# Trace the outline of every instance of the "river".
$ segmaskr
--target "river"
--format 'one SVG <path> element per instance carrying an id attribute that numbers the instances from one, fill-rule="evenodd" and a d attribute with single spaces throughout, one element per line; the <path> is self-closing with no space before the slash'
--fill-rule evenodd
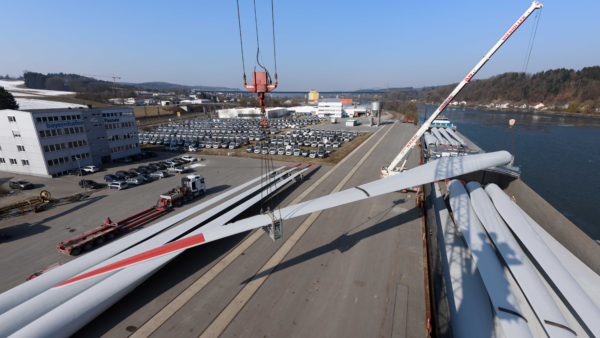
<path id="1" fill-rule="evenodd" d="M 521 179 L 549 203 L 588 235 L 600 244 L 600 149 L 596 149 L 600 144 L 600 119 L 551 115 L 474 110 L 458 108 L 449 108 L 441 114 L 457 126 L 457 130 L 487 152 L 498 150 L 507 131 L 510 119 L 517 120 L 513 129 L 515 160 L 515 165 L 520 165 L 522 170 Z M 423 122 L 425 107 L 429 118 L 437 106 L 419 106 L 420 121 Z M 509 133 L 502 149 L 512 152 Z"/>

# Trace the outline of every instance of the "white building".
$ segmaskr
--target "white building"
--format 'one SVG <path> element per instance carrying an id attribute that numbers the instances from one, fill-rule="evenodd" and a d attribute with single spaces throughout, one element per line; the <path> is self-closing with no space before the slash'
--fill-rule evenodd
<path id="1" fill-rule="evenodd" d="M 137 135 L 137 128 L 132 108 L 109 107 L 88 109 L 44 109 L 23 111 L 19 110 L 0 110 L 0 171 L 29 175 L 49 177 L 61 176 L 78 167 L 78 157 L 80 166 L 108 164 L 114 159 L 140 153 L 139 142 Z"/>
<path id="2" fill-rule="evenodd" d="M 179 105 L 180 103 L 180 101 L 174 100 L 161 100 L 160 102 L 161 106 L 170 106 Z"/>
<path id="3" fill-rule="evenodd" d="M 144 103 L 147 104 L 156 104 L 156 101 L 154 99 L 150 98 L 146 99 L 144 99 Z"/>
<path id="4" fill-rule="evenodd" d="M 539 102 L 535 102 L 537 103 L 531 103 L 529 106 L 529 108 L 536 109 L 536 110 L 543 109 L 545 107 L 543 103 Z"/>
<path id="5" fill-rule="evenodd" d="M 143 105 L 144 103 L 144 99 L 142 98 L 128 98 L 126 102 L 126 104 L 131 105 Z"/>
<path id="6" fill-rule="evenodd" d="M 318 107 L 316 106 L 298 106 L 294 107 L 289 107 L 288 110 L 291 114 L 304 115 L 317 115 Z"/>
<path id="7" fill-rule="evenodd" d="M 496 108 L 502 109 L 506 109 L 510 107 L 510 104 L 507 102 L 496 103 Z"/>
<path id="8" fill-rule="evenodd" d="M 218 110 L 219 118 L 241 118 L 246 119 L 261 118 L 262 116 L 260 108 L 247 108 L 241 109 L 233 108 L 231 109 L 224 109 Z M 280 117 L 290 114 L 286 108 L 267 108 L 266 111 L 268 118 L 275 118 Z"/>
<path id="9" fill-rule="evenodd" d="M 340 99 L 334 100 L 323 99 L 318 102 L 318 106 L 317 115 L 320 117 L 335 117 L 339 118 L 343 117 L 343 103 L 338 100 Z"/>
<path id="10" fill-rule="evenodd" d="M 180 101 L 180 104 L 204 104 L 211 103 L 211 100 L 207 99 L 194 99 L 190 100 L 184 100 Z"/>

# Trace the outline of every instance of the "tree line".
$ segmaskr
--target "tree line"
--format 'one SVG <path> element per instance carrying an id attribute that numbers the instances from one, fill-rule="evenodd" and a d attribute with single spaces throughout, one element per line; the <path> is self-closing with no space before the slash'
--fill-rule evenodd
<path id="1" fill-rule="evenodd" d="M 469 104 L 482 104 L 502 102 L 509 102 L 515 104 L 528 104 L 534 102 L 541 102 L 548 106 L 553 103 L 568 102 L 580 107 L 585 107 L 589 109 L 600 106 L 600 66 L 582 68 L 578 71 L 563 68 L 539 72 L 534 74 L 517 73 L 511 72 L 498 75 L 487 79 L 475 80 L 468 84 L 454 100 L 459 101 L 465 101 Z M 417 98 L 427 102 L 441 103 L 458 84 L 452 84 L 444 86 L 424 88 L 419 91 L 413 91 Z"/>

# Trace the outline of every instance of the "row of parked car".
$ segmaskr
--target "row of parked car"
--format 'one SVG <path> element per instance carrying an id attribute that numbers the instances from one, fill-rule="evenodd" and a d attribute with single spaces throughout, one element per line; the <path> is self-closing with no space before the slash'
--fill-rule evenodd
<path id="1" fill-rule="evenodd" d="M 158 131 L 152 132 L 140 132 L 138 135 L 141 144 L 155 144 L 169 146 L 169 151 L 176 148 L 188 149 L 189 146 L 200 147 L 197 143 L 203 141 L 205 142 L 210 141 L 214 143 L 213 136 L 235 135 L 241 137 L 240 142 L 236 142 L 237 146 L 248 144 L 248 141 L 266 137 L 268 133 L 272 134 L 276 134 L 280 132 L 282 128 L 302 128 L 307 125 L 312 125 L 320 123 L 324 119 L 316 117 L 303 117 L 301 118 L 287 118 L 267 119 L 270 129 L 265 130 L 261 127 L 259 119 L 252 120 L 242 119 L 197 119 L 175 123 L 171 122 L 166 126 L 159 126 Z"/>
<path id="2" fill-rule="evenodd" d="M 139 185 L 147 183 L 157 179 L 163 178 L 168 176 L 170 171 L 183 173 L 187 171 L 181 167 L 184 163 L 188 163 L 198 160 L 190 156 L 184 156 L 181 158 L 168 159 L 164 161 L 149 163 L 148 165 L 140 166 L 136 168 L 132 168 L 126 171 L 122 170 L 118 171 L 114 174 L 109 174 L 104 176 L 105 182 L 109 182 L 109 188 L 114 189 L 122 190 L 127 188 L 131 185 Z"/>

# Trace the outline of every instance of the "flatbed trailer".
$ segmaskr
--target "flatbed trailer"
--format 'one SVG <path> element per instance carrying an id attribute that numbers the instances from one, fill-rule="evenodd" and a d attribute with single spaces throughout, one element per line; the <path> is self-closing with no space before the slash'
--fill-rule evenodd
<path id="1" fill-rule="evenodd" d="M 113 239 L 118 234 L 128 230 L 157 217 L 171 210 L 170 207 L 161 206 L 159 207 L 155 206 L 113 223 L 103 225 L 64 242 L 59 243 L 56 247 L 58 251 L 69 255 L 78 256 L 81 252 L 90 250 L 95 246 L 102 245 L 105 241 Z"/>

